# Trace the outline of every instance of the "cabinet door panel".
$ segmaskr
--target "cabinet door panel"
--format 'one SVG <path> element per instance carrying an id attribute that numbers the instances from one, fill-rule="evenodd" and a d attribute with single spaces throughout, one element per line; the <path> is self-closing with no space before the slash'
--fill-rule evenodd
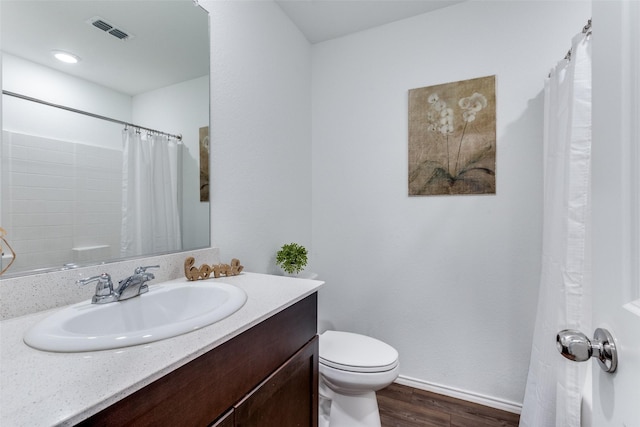
<path id="1" fill-rule="evenodd" d="M 233 427 L 235 426 L 234 419 L 234 413 L 233 409 L 232 409 L 209 426 L 210 427 Z"/>
<path id="2" fill-rule="evenodd" d="M 318 383 L 318 338 L 316 337 L 264 381 L 250 394 L 235 406 L 235 419 L 237 427 L 317 427 Z"/>

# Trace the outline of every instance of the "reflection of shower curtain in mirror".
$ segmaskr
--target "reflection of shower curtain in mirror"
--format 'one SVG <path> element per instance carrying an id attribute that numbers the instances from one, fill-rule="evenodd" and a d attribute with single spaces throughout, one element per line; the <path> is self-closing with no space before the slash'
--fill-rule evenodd
<path id="1" fill-rule="evenodd" d="M 128 129 L 123 132 L 123 190 L 121 256 L 129 256 L 170 251 L 181 249 L 181 240 L 178 201 L 178 154 L 179 146 L 176 141 L 170 140 L 165 136 L 152 134 L 142 135 L 134 129 Z"/>

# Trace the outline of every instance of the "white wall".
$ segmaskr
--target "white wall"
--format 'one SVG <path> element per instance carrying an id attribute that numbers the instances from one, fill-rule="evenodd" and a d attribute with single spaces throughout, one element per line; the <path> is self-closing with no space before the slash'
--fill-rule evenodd
<path id="1" fill-rule="evenodd" d="M 294 241 L 310 247 L 311 243 L 311 84 L 310 51 L 308 42 L 274 2 L 237 2 L 207 0 L 199 3 L 210 12 L 212 53 L 211 58 L 211 136 L 212 162 L 211 166 L 212 244 L 221 248 L 221 258 L 227 262 L 233 257 L 239 258 L 248 271 L 275 272 L 275 254 L 282 244 Z"/>
<path id="2" fill-rule="evenodd" d="M 104 87 L 6 53 L 2 53 L 2 89 L 57 104 L 124 121 L 130 121 L 132 113 L 131 97 Z M 10 131 L 121 150 L 121 128 L 111 123 L 65 111 L 4 95 L 2 99 L 3 109 L 3 129 Z M 70 123 L 74 122 L 74 126 L 60 125 Z"/>
<path id="3" fill-rule="evenodd" d="M 401 376 L 425 387 L 439 385 L 485 399 L 515 410 L 522 401 L 527 374 L 539 279 L 541 237 L 542 117 L 544 80 L 550 68 L 564 56 L 572 38 L 590 17 L 590 2 L 480 1 L 462 3 L 452 7 L 312 46 L 313 257 L 315 269 L 326 283 L 319 297 L 320 318 L 336 328 L 368 334 L 386 341 L 400 350 Z M 407 93 L 409 89 L 489 75 L 497 75 L 497 195 L 485 196 L 407 197 Z"/>

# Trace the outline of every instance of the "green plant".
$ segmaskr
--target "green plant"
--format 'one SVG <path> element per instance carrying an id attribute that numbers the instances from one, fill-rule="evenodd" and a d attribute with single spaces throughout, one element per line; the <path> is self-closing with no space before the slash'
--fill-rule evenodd
<path id="1" fill-rule="evenodd" d="M 305 247 L 297 244 L 298 243 L 291 243 L 289 244 L 284 244 L 281 249 L 277 252 L 276 259 L 276 264 L 289 274 L 299 273 L 307 264 L 307 251 Z"/>

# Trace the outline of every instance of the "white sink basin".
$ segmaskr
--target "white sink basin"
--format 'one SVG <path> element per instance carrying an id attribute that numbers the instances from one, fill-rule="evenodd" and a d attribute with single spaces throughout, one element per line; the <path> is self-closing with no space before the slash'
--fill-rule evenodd
<path id="1" fill-rule="evenodd" d="M 60 310 L 42 320 L 27 331 L 24 337 L 25 344 L 41 350 L 61 352 L 75 352 L 112 349 L 147 343 L 183 334 L 214 323 L 231 315 L 243 306 L 247 298 L 246 293 L 241 289 L 225 283 L 214 281 L 189 281 L 184 278 L 149 287 L 149 292 L 124 301 L 105 304 L 93 304 L 89 301 L 76 304 Z"/>

